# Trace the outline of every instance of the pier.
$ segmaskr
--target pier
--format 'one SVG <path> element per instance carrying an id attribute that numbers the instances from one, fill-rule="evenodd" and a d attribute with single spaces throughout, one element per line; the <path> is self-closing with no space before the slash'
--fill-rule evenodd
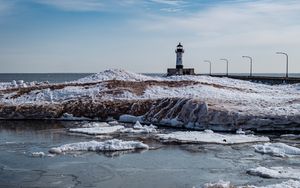
<path id="1" fill-rule="evenodd" d="M 300 83 L 300 77 L 279 77 L 261 76 L 248 76 L 230 75 L 218 75 L 200 74 L 196 74 L 199 75 L 203 75 L 215 77 L 226 77 L 234 79 L 246 80 L 248 81 L 260 83 L 275 84 L 293 84 Z"/>

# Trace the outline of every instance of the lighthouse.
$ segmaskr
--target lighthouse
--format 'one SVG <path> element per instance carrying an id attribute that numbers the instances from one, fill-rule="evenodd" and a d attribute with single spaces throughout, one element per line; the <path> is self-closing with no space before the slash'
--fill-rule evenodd
<path id="1" fill-rule="evenodd" d="M 176 57 L 176 69 L 183 69 L 183 61 L 182 56 L 184 52 L 184 51 L 183 47 L 181 43 L 180 42 L 177 46 L 176 51 L 175 49 Z"/>
<path id="2" fill-rule="evenodd" d="M 177 75 L 194 75 L 194 69 L 192 68 L 183 68 L 183 55 L 184 51 L 183 46 L 180 42 L 177 46 L 175 51 L 176 55 L 176 68 L 168 68 L 167 70 L 167 74 L 168 76 Z"/>

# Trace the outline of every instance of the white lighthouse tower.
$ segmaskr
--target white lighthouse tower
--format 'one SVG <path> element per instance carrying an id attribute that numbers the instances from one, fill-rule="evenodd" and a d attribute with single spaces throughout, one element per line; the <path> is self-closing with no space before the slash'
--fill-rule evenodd
<path id="1" fill-rule="evenodd" d="M 182 46 L 180 42 L 177 46 L 176 51 L 175 49 L 176 57 L 176 69 L 183 69 L 183 61 L 182 56 L 184 52 L 183 46 Z"/>
<path id="2" fill-rule="evenodd" d="M 183 55 L 184 51 L 183 47 L 181 43 L 179 43 L 175 51 L 176 55 L 176 68 L 168 68 L 167 71 L 167 76 L 178 75 L 194 75 L 194 69 L 192 68 L 183 68 Z"/>

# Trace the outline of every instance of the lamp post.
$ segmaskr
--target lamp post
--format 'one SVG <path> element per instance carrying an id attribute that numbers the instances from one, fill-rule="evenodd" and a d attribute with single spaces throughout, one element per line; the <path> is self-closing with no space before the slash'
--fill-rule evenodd
<path id="1" fill-rule="evenodd" d="M 283 52 L 276 52 L 276 54 L 279 54 L 287 56 L 286 57 L 286 78 L 288 78 L 288 60 L 289 62 L 288 54 Z"/>
<path id="2" fill-rule="evenodd" d="M 228 59 L 222 58 L 223 59 L 219 59 L 225 61 L 226 63 L 226 75 L 228 78 L 228 63 L 229 63 Z"/>
<path id="3" fill-rule="evenodd" d="M 211 76 L 211 72 L 212 74 L 211 69 L 211 61 L 207 60 L 205 60 L 203 61 L 209 63 L 210 67 L 209 72 L 210 77 Z"/>
<path id="4" fill-rule="evenodd" d="M 250 61 L 250 77 L 252 77 L 252 67 L 253 61 L 252 57 L 248 56 L 241 56 L 244 58 L 248 58 Z"/>

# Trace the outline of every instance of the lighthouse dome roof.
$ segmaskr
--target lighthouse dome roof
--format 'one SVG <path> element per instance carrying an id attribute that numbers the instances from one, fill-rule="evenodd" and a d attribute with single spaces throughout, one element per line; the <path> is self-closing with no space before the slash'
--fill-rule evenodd
<path id="1" fill-rule="evenodd" d="M 176 46 L 179 47 L 183 47 L 181 43 L 180 43 Z"/>

